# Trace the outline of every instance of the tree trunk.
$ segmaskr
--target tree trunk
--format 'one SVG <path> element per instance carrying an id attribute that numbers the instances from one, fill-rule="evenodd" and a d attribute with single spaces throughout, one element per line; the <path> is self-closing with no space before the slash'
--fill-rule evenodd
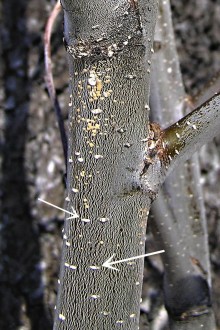
<path id="1" fill-rule="evenodd" d="M 64 241 L 61 266 L 60 283 L 54 329 L 119 329 L 138 329 L 139 319 L 139 310 L 143 272 L 143 260 L 138 260 L 129 264 L 125 263 L 117 265 L 118 271 L 102 267 L 103 263 L 114 254 L 116 260 L 144 254 L 146 223 L 152 196 L 142 193 L 139 180 L 143 168 L 144 140 L 148 134 L 148 105 L 150 61 L 157 7 L 156 1 L 135 1 L 129 0 L 111 1 L 94 0 L 74 1 L 66 0 L 62 3 L 64 10 L 65 40 L 68 53 L 70 73 L 70 91 L 69 148 L 67 182 L 67 207 L 69 211 L 75 210 L 75 217 L 65 219 L 64 234 Z"/>
<path id="2" fill-rule="evenodd" d="M 200 329 L 204 323 L 204 328 L 212 330 L 215 328 L 213 314 L 210 304 L 210 296 L 209 287 L 211 282 L 206 221 L 201 189 L 199 182 L 200 170 L 197 154 L 185 163 L 181 162 L 167 178 L 157 198 L 152 206 L 154 217 L 151 224 L 154 228 L 154 236 L 159 242 L 159 248 L 165 249 L 166 253 L 162 255 L 165 271 L 164 289 L 166 306 L 169 312 L 170 329 Z M 165 2 L 161 0 L 159 4 L 159 16 L 156 27 L 154 44 L 155 50 L 152 61 L 151 92 L 151 118 L 159 123 L 165 128 L 181 118 L 185 115 L 188 107 L 187 98 L 184 89 L 175 44 L 169 0 Z"/>

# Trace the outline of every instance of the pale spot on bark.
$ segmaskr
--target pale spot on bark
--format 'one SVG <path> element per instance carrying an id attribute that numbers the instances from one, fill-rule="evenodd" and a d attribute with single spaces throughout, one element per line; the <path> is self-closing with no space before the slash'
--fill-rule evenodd
<path id="1" fill-rule="evenodd" d="M 94 294 L 90 296 L 92 299 L 96 299 L 100 298 L 100 295 L 98 295 Z"/>
<path id="2" fill-rule="evenodd" d="M 93 109 L 90 111 L 94 114 L 99 114 L 103 112 L 104 111 L 99 108 L 96 109 Z"/>
<path id="3" fill-rule="evenodd" d="M 92 265 L 88 267 L 91 269 L 94 270 L 99 270 L 101 267 L 100 266 Z"/>
<path id="4" fill-rule="evenodd" d="M 107 311 L 104 311 L 100 313 L 103 314 L 105 316 L 111 315 L 109 314 L 111 313 Z"/>
<path id="5" fill-rule="evenodd" d="M 63 314 L 59 314 L 59 319 L 63 321 L 66 319 L 64 315 Z"/>
<path id="6" fill-rule="evenodd" d="M 76 270 L 77 268 L 77 266 L 75 265 L 70 265 L 70 264 L 66 262 L 65 264 L 64 262 L 64 266 L 73 270 Z"/>
<path id="7" fill-rule="evenodd" d="M 100 218 L 99 221 L 103 223 L 107 222 L 108 220 L 109 222 L 109 218 Z"/>
<path id="8" fill-rule="evenodd" d="M 94 155 L 95 160 L 96 159 L 100 159 L 103 158 L 103 155 L 102 155 L 96 154 L 98 155 Z"/>
<path id="9" fill-rule="evenodd" d="M 89 223 L 91 220 L 90 219 L 82 218 L 81 221 L 87 223 Z"/>

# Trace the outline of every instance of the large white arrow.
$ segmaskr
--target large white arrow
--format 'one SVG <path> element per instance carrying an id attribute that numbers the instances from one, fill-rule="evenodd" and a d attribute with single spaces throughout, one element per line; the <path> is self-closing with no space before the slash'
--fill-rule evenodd
<path id="1" fill-rule="evenodd" d="M 73 211 L 74 212 L 69 212 L 69 211 L 59 207 L 54 204 L 51 203 L 44 200 L 40 198 L 38 198 L 38 200 L 48 205 L 53 207 L 66 213 L 72 215 L 66 219 L 68 220 L 71 219 L 79 218 L 79 216 L 76 212 L 73 207 L 71 207 Z"/>
<path id="2" fill-rule="evenodd" d="M 102 264 L 102 266 L 107 268 L 112 269 L 119 271 L 120 270 L 114 267 L 112 267 L 112 265 L 117 264 L 124 262 L 141 258 L 154 255 L 157 254 L 166 252 L 164 251 L 166 250 L 162 250 L 158 251 L 146 254 L 133 257 L 120 260 L 116 261 L 111 261 L 114 256 L 116 255 L 114 254 L 106 261 Z"/>

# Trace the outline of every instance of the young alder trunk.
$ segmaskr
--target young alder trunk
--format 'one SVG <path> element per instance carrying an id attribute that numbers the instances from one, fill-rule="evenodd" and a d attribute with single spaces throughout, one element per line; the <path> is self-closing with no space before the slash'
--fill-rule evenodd
<path id="1" fill-rule="evenodd" d="M 166 253 L 162 256 L 164 263 L 165 273 L 164 288 L 165 304 L 169 313 L 170 329 L 201 329 L 202 325 L 207 329 L 214 330 L 214 321 L 212 311 L 210 307 L 210 294 L 209 290 L 210 280 L 210 271 L 206 222 L 201 190 L 199 183 L 200 174 L 198 156 L 194 155 L 190 160 L 179 165 L 167 178 L 156 200 L 152 206 L 154 217 L 151 224 L 154 228 L 155 237 L 160 243 L 160 248 L 165 249 Z M 154 44 L 155 52 L 152 61 L 151 92 L 150 104 L 152 120 L 161 124 L 165 128 L 181 118 L 186 114 L 188 104 L 182 81 L 172 26 L 171 14 L 169 1 L 159 1 L 159 16 L 156 27 Z"/>
<path id="2" fill-rule="evenodd" d="M 150 61 L 157 7 L 156 1 L 102 0 L 63 0 L 65 37 L 70 73 L 70 88 L 69 145 L 67 183 L 67 209 L 76 215 L 65 220 L 64 237 L 59 288 L 54 329 L 121 329 L 138 329 L 139 319 L 139 310 L 143 272 L 143 260 L 139 259 L 130 264 L 124 263 L 116 265 L 119 271 L 102 267 L 102 264 L 114 254 L 116 260 L 144 254 L 146 223 L 152 196 L 141 191 L 139 180 L 144 167 L 143 158 L 148 130 L 148 104 Z"/>

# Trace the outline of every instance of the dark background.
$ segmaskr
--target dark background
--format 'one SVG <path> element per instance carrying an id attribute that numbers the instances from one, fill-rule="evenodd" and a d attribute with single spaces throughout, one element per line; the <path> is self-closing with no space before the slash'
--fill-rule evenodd
<path id="1" fill-rule="evenodd" d="M 52 330 L 52 320 L 55 301 L 61 244 L 61 232 L 64 214 L 37 201 L 39 197 L 62 207 L 64 203 L 65 190 L 63 176 L 65 171 L 59 134 L 54 114 L 45 88 L 43 54 L 43 34 L 46 20 L 55 1 L 37 0 L 5 0 L 0 3 L 1 42 L 0 75 L 0 195 L 1 202 L 0 219 L 0 329 L 39 330 Z M 172 6 L 176 39 L 186 91 L 190 95 L 194 95 L 204 87 L 210 79 L 220 71 L 220 0 L 195 0 L 185 1 L 171 0 Z M 203 188 L 207 214 L 213 285 L 213 300 L 218 326 L 220 330 L 220 251 L 220 138 L 215 138 L 214 142 L 203 148 L 200 153 L 202 177 L 201 181 Z M 68 115 L 68 70 L 65 52 L 62 42 L 62 15 L 60 15 L 52 41 L 53 59 L 53 68 L 55 84 L 65 120 Z M 149 329 L 148 321 L 159 317 L 157 311 L 161 310 L 162 298 L 161 292 L 162 270 L 160 263 L 146 260 L 145 281 L 143 294 L 149 305 L 147 314 L 142 314 L 142 329 Z M 153 246 L 153 240 L 149 231 L 147 243 Z"/>

